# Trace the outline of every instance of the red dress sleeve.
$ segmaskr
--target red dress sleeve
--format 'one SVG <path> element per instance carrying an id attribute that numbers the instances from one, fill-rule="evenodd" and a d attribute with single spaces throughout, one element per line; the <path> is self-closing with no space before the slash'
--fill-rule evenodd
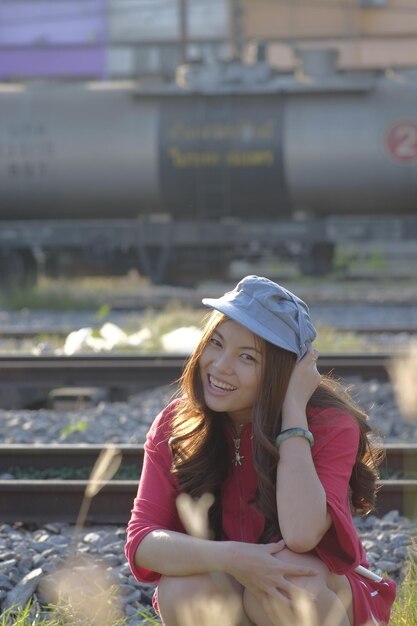
<path id="1" fill-rule="evenodd" d="M 144 447 L 145 451 L 143 467 L 136 497 L 134 501 L 130 520 L 128 524 L 125 551 L 132 573 L 137 580 L 155 583 L 161 578 L 159 573 L 139 567 L 135 564 L 135 553 L 142 539 L 150 532 L 158 529 L 175 530 L 181 532 L 185 532 L 178 516 L 175 504 L 175 500 L 178 493 L 178 485 L 170 470 L 172 459 L 168 442 L 170 435 L 170 427 L 177 400 L 163 410 L 153 423 L 148 433 Z"/>
<path id="2" fill-rule="evenodd" d="M 331 571 L 337 574 L 345 574 L 353 569 L 359 564 L 366 563 L 365 553 L 353 523 L 350 505 L 349 482 L 358 450 L 360 433 L 358 425 L 354 417 L 341 411 L 335 414 L 335 409 L 323 409 L 318 411 L 313 410 L 313 416 L 309 423 L 309 427 L 315 438 L 315 443 L 312 449 L 313 459 L 317 473 L 326 493 L 328 511 L 332 519 L 332 524 L 316 547 L 315 552 Z"/>

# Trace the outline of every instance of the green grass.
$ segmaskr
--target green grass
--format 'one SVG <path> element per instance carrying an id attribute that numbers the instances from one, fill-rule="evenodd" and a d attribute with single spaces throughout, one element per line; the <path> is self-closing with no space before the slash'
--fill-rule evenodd
<path id="1" fill-rule="evenodd" d="M 0 617 L 0 626 L 46 626 L 74 626 L 75 623 L 78 626 L 104 626 L 96 621 L 83 620 L 79 615 L 75 615 L 70 606 L 57 608 L 52 605 L 46 609 L 39 609 L 34 602 L 29 602 L 25 607 L 3 611 Z M 144 626 L 160 625 L 160 621 L 158 621 L 145 609 L 137 612 L 137 617 L 142 619 L 141 625 Z M 127 622 L 127 618 L 123 617 L 113 621 L 106 626 L 126 626 Z"/>
<path id="2" fill-rule="evenodd" d="M 64 437 L 77 432 L 84 432 L 88 427 L 88 423 L 84 420 L 78 420 L 77 422 L 68 424 L 62 429 L 60 434 Z"/>
<path id="3" fill-rule="evenodd" d="M 416 553 L 407 566 L 407 571 L 404 579 L 398 590 L 396 601 L 393 608 L 389 626 L 417 626 L 417 568 Z"/>
<path id="4" fill-rule="evenodd" d="M 149 283 L 133 272 L 122 277 L 80 277 L 52 279 L 41 275 L 36 286 L 29 288 L 20 288 L 0 293 L 0 307 L 10 310 L 31 309 L 70 310 L 105 310 L 109 296 L 128 295 L 134 293 Z"/>
<path id="5" fill-rule="evenodd" d="M 363 337 L 351 331 L 343 331 L 330 327 L 317 325 L 317 339 L 314 344 L 317 349 L 322 353 L 341 352 L 360 352 L 365 350 L 365 341 Z M 369 351 L 369 346 L 366 346 L 366 351 Z"/>
<path id="6" fill-rule="evenodd" d="M 377 248 L 371 249 L 366 253 L 362 253 L 352 246 L 340 246 L 336 248 L 333 265 L 336 272 L 345 271 L 355 272 L 356 271 L 385 272 L 389 266 L 389 258 L 382 251 Z"/>
<path id="7" fill-rule="evenodd" d="M 78 294 L 74 291 L 65 289 L 65 284 L 61 289 L 51 290 L 46 290 L 41 287 L 37 287 L 24 289 L 16 289 L 6 293 L 1 293 L 0 298 L 0 307 L 10 310 L 35 309 L 62 310 L 87 310 L 96 309 L 102 306 L 102 301 L 93 295 L 85 293 Z"/>

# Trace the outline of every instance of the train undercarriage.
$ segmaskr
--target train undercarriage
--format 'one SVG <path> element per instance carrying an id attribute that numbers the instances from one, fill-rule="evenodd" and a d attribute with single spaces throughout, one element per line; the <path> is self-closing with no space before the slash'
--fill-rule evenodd
<path id="1" fill-rule="evenodd" d="M 370 217 L 329 217 L 318 219 L 246 222 L 237 220 L 217 221 L 186 221 L 119 220 L 15 221 L 4 222 L 0 234 L 0 289 L 7 290 L 35 285 L 39 272 L 52 277 L 83 275 L 122 275 L 134 268 L 155 284 L 194 286 L 199 280 L 226 278 L 231 262 L 237 260 L 258 260 L 266 255 L 281 258 L 295 258 L 303 275 L 324 275 L 332 271 L 335 246 L 344 241 L 388 241 L 417 240 L 417 217 L 380 218 Z"/>

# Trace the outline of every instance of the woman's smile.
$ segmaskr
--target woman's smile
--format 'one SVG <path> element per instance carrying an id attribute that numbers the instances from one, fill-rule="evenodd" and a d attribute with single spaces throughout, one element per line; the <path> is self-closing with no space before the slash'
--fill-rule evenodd
<path id="1" fill-rule="evenodd" d="M 238 388 L 213 376 L 209 374 L 208 377 L 209 384 L 210 388 L 216 392 L 220 391 L 221 392 L 230 392 L 234 391 Z"/>

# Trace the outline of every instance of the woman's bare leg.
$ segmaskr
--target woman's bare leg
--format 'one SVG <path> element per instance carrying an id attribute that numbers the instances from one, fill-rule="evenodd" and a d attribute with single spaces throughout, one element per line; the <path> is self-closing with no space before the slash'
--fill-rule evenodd
<path id="1" fill-rule="evenodd" d="M 309 626 L 313 624 L 320 626 L 353 626 L 352 596 L 349 582 L 345 576 L 338 576 L 330 573 L 322 561 L 310 554 L 298 554 L 286 549 L 274 556 L 288 563 L 311 567 L 318 571 L 317 576 L 301 577 L 287 577 L 299 590 L 300 594 L 298 601 L 296 596 L 288 602 L 277 600 L 270 600 L 256 596 L 246 589 L 244 593 L 243 602 L 245 611 L 249 618 L 258 626 L 291 626 L 296 623 L 302 626 Z M 315 615 L 315 621 L 310 618 L 313 611 Z M 303 619 L 303 610 L 307 617 Z"/>
<path id="2" fill-rule="evenodd" d="M 247 626 L 292 626 L 296 624 L 300 626 L 353 626 L 352 596 L 349 582 L 345 576 L 338 576 L 330 573 L 321 560 L 310 554 L 298 554 L 286 549 L 275 556 L 288 563 L 312 567 L 318 571 L 317 576 L 297 577 L 288 577 L 301 594 L 297 602 L 291 599 L 287 602 L 258 597 L 242 587 L 236 580 L 229 576 L 221 574 L 208 574 L 183 577 L 162 577 L 158 587 L 158 599 L 160 611 L 164 626 L 226 626 L 242 625 Z M 304 620 L 303 610 L 307 611 L 309 618 Z M 317 620 L 310 620 L 313 611 Z"/>
<path id="3" fill-rule="evenodd" d="M 244 614 L 242 600 L 243 588 L 236 580 L 229 576 L 220 574 L 202 574 L 202 575 L 171 577 L 163 576 L 158 586 L 158 602 L 161 616 L 164 626 L 236 626 L 241 624 L 245 626 L 253 626 Z"/>

